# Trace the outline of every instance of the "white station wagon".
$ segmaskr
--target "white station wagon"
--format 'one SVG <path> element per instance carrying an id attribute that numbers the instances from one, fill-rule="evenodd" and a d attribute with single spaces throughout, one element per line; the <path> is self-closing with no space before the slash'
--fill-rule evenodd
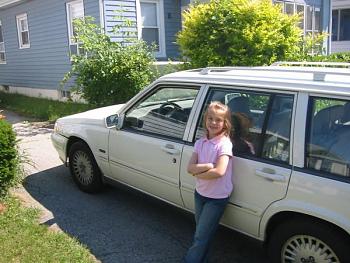
<path id="1" fill-rule="evenodd" d="M 58 119 L 51 137 L 62 161 L 69 165 L 71 173 L 80 189 L 87 192 L 98 191 L 107 181 L 117 181 L 187 210 L 194 211 L 194 179 L 186 170 L 196 140 L 203 135 L 202 119 L 206 106 L 212 101 L 219 101 L 228 105 L 233 113 L 233 125 L 236 135 L 233 139 L 233 178 L 234 190 L 221 222 L 224 225 L 264 242 L 268 247 L 271 262 L 318 262 L 350 262 L 350 68 L 331 67 L 294 66 L 277 65 L 266 67 L 243 68 L 237 67 L 209 68 L 179 72 L 161 77 L 125 104 L 102 108 Z M 240 141 L 249 142 L 249 150 L 245 149 Z"/>

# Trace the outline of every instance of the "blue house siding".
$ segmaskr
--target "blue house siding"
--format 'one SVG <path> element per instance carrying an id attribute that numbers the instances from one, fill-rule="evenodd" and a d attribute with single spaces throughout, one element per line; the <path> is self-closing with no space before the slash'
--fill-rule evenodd
<path id="1" fill-rule="evenodd" d="M 137 4 L 136 0 L 104 0 L 104 21 L 106 33 L 110 36 L 113 41 L 127 41 L 128 38 L 137 38 L 137 22 Z M 164 0 L 164 16 L 165 38 L 165 52 L 167 57 L 157 59 L 178 58 L 179 54 L 177 45 L 175 42 L 177 33 L 181 28 L 181 0 Z M 113 27 L 123 25 L 123 28 L 117 33 L 113 32 Z M 129 21 L 132 22 L 132 26 L 125 26 L 125 21 Z M 130 32 L 130 36 L 126 34 Z"/>
<path id="2" fill-rule="evenodd" d="M 6 64 L 0 64 L 0 85 L 7 85 L 21 87 L 26 87 L 48 89 L 57 89 L 65 73 L 69 71 L 71 67 L 69 55 L 68 33 L 66 11 L 66 1 L 56 0 L 47 1 L 43 0 L 31 0 L 33 1 L 24 2 L 10 8 L 0 9 L 0 19 L 2 23 L 6 54 Z M 16 15 L 27 13 L 29 30 L 30 48 L 24 49 L 19 49 L 16 20 Z M 98 24 L 99 22 L 99 4 L 98 0 L 84 0 L 85 15 L 90 15 L 95 17 Z"/>
<path id="3" fill-rule="evenodd" d="M 166 50 L 166 54 L 168 58 L 170 58 L 175 59 L 179 57 L 179 52 L 178 47 L 176 43 L 176 37 L 177 33 L 181 30 L 181 1 L 179 0 L 164 0 L 164 14 L 165 32 Z"/>

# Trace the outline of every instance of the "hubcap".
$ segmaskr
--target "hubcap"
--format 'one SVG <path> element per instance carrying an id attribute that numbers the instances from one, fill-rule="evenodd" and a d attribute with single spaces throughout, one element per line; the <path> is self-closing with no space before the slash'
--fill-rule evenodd
<path id="1" fill-rule="evenodd" d="M 81 151 L 76 151 L 73 157 L 72 164 L 73 170 L 75 175 L 79 181 L 81 183 L 84 185 L 88 185 L 92 182 L 93 178 L 93 168 L 89 157 L 85 152 Z"/>
<path id="2" fill-rule="evenodd" d="M 282 249 L 282 253 L 281 255 L 283 263 L 329 263 L 340 263 L 339 259 L 333 250 L 326 244 L 319 239 L 311 236 L 305 235 L 298 235 L 294 236 L 287 241 Z"/>

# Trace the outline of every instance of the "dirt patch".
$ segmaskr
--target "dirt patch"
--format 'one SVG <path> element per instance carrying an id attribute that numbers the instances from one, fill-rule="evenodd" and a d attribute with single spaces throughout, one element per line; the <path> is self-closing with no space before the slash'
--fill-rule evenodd
<path id="1" fill-rule="evenodd" d="M 1 214 L 5 212 L 7 208 L 4 204 L 0 203 L 0 214 Z"/>

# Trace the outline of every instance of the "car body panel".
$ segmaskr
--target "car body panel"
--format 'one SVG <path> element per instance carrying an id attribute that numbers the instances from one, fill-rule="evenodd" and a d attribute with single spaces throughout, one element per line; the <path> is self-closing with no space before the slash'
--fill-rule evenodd
<path id="1" fill-rule="evenodd" d="M 346 208 L 350 194 L 349 180 L 329 177 L 317 174 L 313 171 L 305 169 L 306 114 L 310 95 L 320 97 L 329 97 L 350 100 L 350 70 L 304 68 L 286 69 L 271 67 L 263 68 L 229 68 L 225 71 L 207 72 L 197 70 L 178 72 L 161 77 L 125 104 L 102 108 L 62 118 L 57 121 L 58 131 L 52 135 L 53 143 L 62 160 L 66 160 L 68 141 L 72 138 L 78 138 L 86 142 L 95 156 L 97 162 L 105 177 L 118 181 L 192 212 L 194 208 L 193 196 L 195 181 L 187 172 L 187 164 L 193 151 L 193 140 L 204 102 L 211 86 L 252 91 L 265 91 L 274 93 L 294 95 L 294 100 L 291 128 L 290 149 L 290 158 L 288 163 L 282 165 L 255 158 L 233 157 L 233 176 L 234 190 L 222 220 L 222 224 L 260 240 L 265 240 L 267 227 L 274 216 L 284 212 L 290 212 L 315 217 L 335 225 L 350 233 L 350 210 Z M 174 140 L 163 137 L 137 133 L 113 127 L 107 128 L 103 120 L 108 116 L 117 113 L 122 116 L 136 103 L 159 85 L 170 85 L 193 85 L 201 87 L 193 105 L 182 139 Z M 263 170 L 273 171 L 273 177 L 264 176 Z"/>

